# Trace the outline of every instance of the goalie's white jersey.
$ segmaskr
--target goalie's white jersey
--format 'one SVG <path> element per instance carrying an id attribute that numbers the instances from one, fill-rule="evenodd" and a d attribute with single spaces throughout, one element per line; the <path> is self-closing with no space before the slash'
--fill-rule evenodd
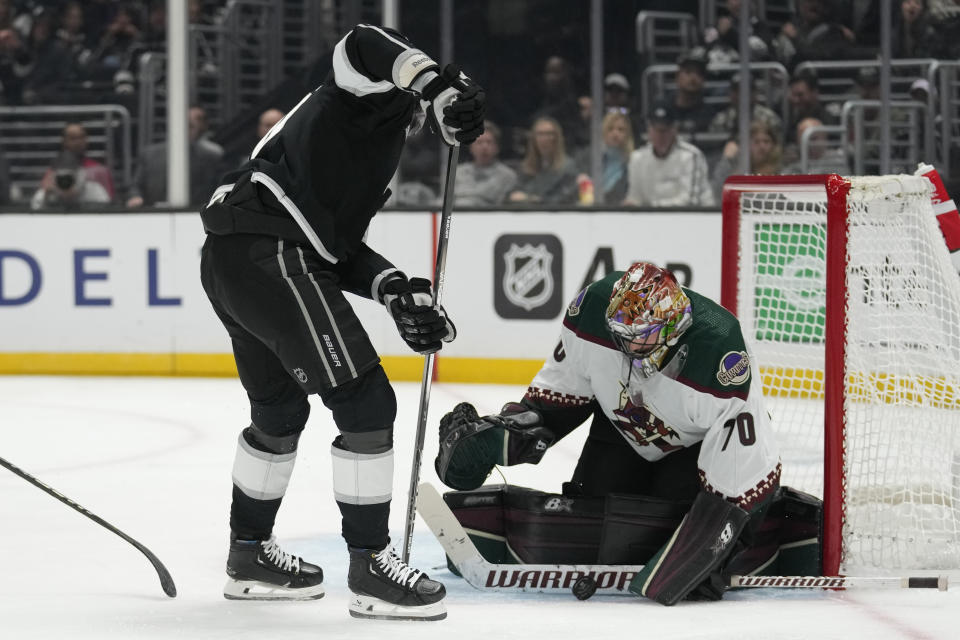
<path id="1" fill-rule="evenodd" d="M 622 272 L 614 272 L 581 292 L 567 310 L 561 333 L 561 344 L 532 381 L 524 401 L 541 409 L 548 427 L 552 417 L 561 419 L 565 409 L 579 410 L 596 403 L 615 428 L 639 455 L 651 462 L 702 441 L 698 465 L 702 485 L 749 510 L 778 487 L 780 472 L 779 454 L 764 401 L 757 366 L 745 344 L 737 318 L 711 300 L 686 289 L 693 308 L 693 324 L 669 350 L 660 369 L 648 377 L 614 345 L 605 329 L 604 313 L 612 287 Z"/>

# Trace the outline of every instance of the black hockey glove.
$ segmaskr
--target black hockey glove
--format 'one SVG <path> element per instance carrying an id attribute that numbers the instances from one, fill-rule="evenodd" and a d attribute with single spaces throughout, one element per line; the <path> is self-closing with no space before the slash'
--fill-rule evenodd
<path id="1" fill-rule="evenodd" d="M 483 484 L 495 464 L 508 465 L 522 463 L 538 463 L 555 438 L 552 432 L 542 426 L 542 417 L 535 411 L 519 403 L 508 403 L 499 414 L 479 417 L 475 408 L 470 403 L 459 404 L 441 419 L 439 432 L 440 440 L 438 455 L 434 462 L 438 476 L 446 485 L 459 490 L 472 490 Z"/>
<path id="2" fill-rule="evenodd" d="M 401 337 L 415 352 L 426 355 L 440 350 L 443 342 L 451 342 L 456 336 L 456 330 L 442 306 L 434 307 L 432 297 L 430 281 L 424 278 L 412 278 L 408 280 L 401 275 L 387 281 L 380 287 L 380 297 L 388 312 L 396 323 Z"/>
<path id="3" fill-rule="evenodd" d="M 426 84 L 422 92 L 423 106 L 432 129 L 441 136 L 448 145 L 470 144 L 484 132 L 485 92 L 453 64 L 446 66 L 441 74 Z"/>

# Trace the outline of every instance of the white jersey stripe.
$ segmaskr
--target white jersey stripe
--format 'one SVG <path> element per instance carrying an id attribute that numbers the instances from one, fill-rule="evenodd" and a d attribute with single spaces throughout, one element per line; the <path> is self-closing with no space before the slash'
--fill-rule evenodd
<path id="1" fill-rule="evenodd" d="M 353 378 L 357 378 L 357 372 L 342 337 L 335 318 L 320 288 L 313 275 L 307 271 L 303 252 L 301 248 L 297 246 L 297 249 L 303 273 L 307 274 L 327 315 L 331 327 Z"/>
<path id="2" fill-rule="evenodd" d="M 257 144 L 251 154 L 251 159 L 256 158 L 264 145 L 271 139 L 280 132 L 288 119 L 309 99 L 312 94 L 308 93 L 300 102 L 277 122 L 271 128 Z"/>
<path id="3" fill-rule="evenodd" d="M 379 294 L 379 287 L 382 281 L 388 276 L 395 273 L 400 273 L 398 269 L 394 268 L 389 268 L 378 274 L 373 280 L 371 287 L 371 298 L 375 301 L 380 302 L 378 292 Z"/>
<path id="4" fill-rule="evenodd" d="M 337 263 L 338 259 L 330 252 L 325 247 L 311 226 L 295 203 L 288 197 L 278 183 L 265 173 L 254 171 L 251 176 L 251 182 L 263 184 L 271 191 L 278 201 L 291 215 L 303 231 L 314 248 L 324 259 L 332 263 Z"/>
<path id="5" fill-rule="evenodd" d="M 278 253 L 277 258 L 280 266 L 282 277 L 286 280 L 298 303 L 315 345 L 318 354 L 323 363 L 332 387 L 338 386 L 326 357 L 326 355 L 317 335 L 314 325 L 308 311 L 298 290 L 292 279 L 288 274 L 282 255 L 284 242 L 281 238 L 278 242 Z"/>
<path id="6" fill-rule="evenodd" d="M 333 55 L 334 78 L 337 86 L 359 97 L 377 93 L 385 93 L 396 88 L 393 83 L 385 80 L 381 81 L 374 81 L 362 74 L 354 68 L 349 59 L 344 45 L 346 37 L 337 43 Z"/>

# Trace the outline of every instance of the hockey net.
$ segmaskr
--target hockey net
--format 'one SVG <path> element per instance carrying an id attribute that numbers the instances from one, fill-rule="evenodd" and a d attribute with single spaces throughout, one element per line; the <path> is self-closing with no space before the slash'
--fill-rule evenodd
<path id="1" fill-rule="evenodd" d="M 824 498 L 823 571 L 828 574 L 898 569 L 960 570 L 960 279 L 952 266 L 930 202 L 930 183 L 923 177 L 782 176 L 730 178 L 724 189 L 722 304 L 738 316 L 758 361 L 781 450 L 784 483 Z"/>

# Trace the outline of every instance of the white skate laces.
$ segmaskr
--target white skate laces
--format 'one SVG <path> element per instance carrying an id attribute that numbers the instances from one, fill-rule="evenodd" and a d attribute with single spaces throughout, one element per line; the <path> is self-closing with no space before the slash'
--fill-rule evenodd
<path id="1" fill-rule="evenodd" d="M 277 544 L 275 536 L 271 536 L 269 540 L 261 542 L 264 551 L 268 559 L 283 570 L 298 572 L 300 571 L 300 558 L 283 551 Z"/>
<path id="2" fill-rule="evenodd" d="M 407 583 L 411 588 L 422 574 L 422 572 L 407 565 L 396 555 L 392 546 L 389 546 L 378 553 L 374 556 L 380 567 L 387 575 L 392 580 L 400 584 Z"/>

